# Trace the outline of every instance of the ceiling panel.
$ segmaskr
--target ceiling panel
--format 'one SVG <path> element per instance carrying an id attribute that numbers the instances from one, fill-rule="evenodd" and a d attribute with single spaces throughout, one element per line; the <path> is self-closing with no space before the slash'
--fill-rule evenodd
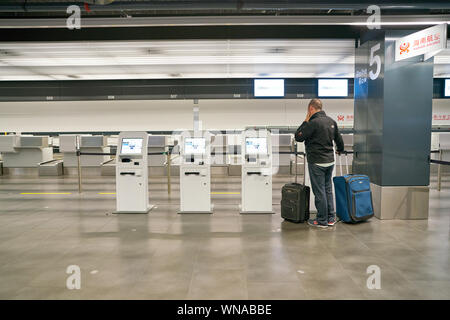
<path id="1" fill-rule="evenodd" d="M 6 42 L 0 43 L 0 80 L 47 80 L 150 79 L 203 78 L 243 78 L 266 77 L 300 78 L 323 77 L 354 77 L 354 40 L 216 40 L 188 41 L 127 41 L 83 42 Z M 439 77 L 450 77 L 450 50 L 446 50 L 435 58 L 435 75 Z"/>

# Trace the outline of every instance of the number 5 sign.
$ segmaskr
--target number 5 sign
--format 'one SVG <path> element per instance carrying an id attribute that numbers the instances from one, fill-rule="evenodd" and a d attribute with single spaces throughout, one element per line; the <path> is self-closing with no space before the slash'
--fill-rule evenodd
<path id="1" fill-rule="evenodd" d="M 369 72 L 369 76 L 371 80 L 376 80 L 378 77 L 380 73 L 381 69 L 381 60 L 380 56 L 376 53 L 381 47 L 381 45 L 382 44 L 378 43 L 371 47 L 370 52 L 370 62 L 369 64 L 372 69 Z M 376 65 L 375 72 L 373 70 L 373 66 Z"/>

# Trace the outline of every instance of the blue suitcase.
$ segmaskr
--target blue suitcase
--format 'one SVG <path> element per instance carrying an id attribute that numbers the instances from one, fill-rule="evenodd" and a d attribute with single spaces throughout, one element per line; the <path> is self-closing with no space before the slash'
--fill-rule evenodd
<path id="1" fill-rule="evenodd" d="M 355 223 L 367 220 L 374 216 L 372 196 L 369 177 L 365 175 L 347 174 L 348 175 L 338 176 L 333 178 L 333 182 L 335 187 L 336 205 L 336 213 L 340 220 L 347 223 Z"/>

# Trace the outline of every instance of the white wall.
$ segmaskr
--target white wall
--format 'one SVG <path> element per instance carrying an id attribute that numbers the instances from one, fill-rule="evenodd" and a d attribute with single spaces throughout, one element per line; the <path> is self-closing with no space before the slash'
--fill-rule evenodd
<path id="1" fill-rule="evenodd" d="M 96 101 L 0 102 L 0 131 L 26 132 L 100 131 L 154 130 L 192 129 L 192 117 L 193 100 L 122 100 L 120 101 Z M 204 129 L 241 129 L 247 126 L 258 125 L 287 126 L 297 126 L 304 120 L 308 99 L 269 99 L 237 100 L 199 100 L 200 116 Z M 337 120 L 338 115 L 345 117 L 343 121 L 337 121 L 341 125 L 352 126 L 353 104 L 353 99 L 324 99 L 324 111 Z M 441 115 L 449 115 L 448 120 L 433 121 L 434 124 L 450 124 L 450 99 L 433 100 L 433 113 Z"/>
<path id="2" fill-rule="evenodd" d="M 158 130 L 191 129 L 193 118 L 192 112 L 193 100 L 122 100 L 120 101 L 89 101 L 35 102 L 0 102 L 0 132 L 7 131 L 37 132 L 42 131 L 113 131 L 136 130 Z M 297 125 L 302 122 L 306 114 L 306 107 L 309 100 L 287 99 L 237 100 L 199 100 L 200 116 L 204 129 L 241 129 L 250 125 Z M 336 112 L 343 110 L 351 113 L 353 109 L 353 99 L 344 100 L 325 100 L 325 111 Z"/>

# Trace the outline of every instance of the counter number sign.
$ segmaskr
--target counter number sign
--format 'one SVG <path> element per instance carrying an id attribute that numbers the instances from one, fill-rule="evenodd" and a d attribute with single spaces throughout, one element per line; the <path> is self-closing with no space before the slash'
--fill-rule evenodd
<path id="1" fill-rule="evenodd" d="M 370 67 L 373 67 L 374 64 L 376 64 L 376 71 L 370 70 L 369 72 L 369 76 L 371 80 L 376 80 L 378 77 L 380 73 L 381 69 L 381 59 L 379 55 L 375 54 L 381 47 L 380 43 L 378 43 L 371 47 L 370 52 Z"/>

